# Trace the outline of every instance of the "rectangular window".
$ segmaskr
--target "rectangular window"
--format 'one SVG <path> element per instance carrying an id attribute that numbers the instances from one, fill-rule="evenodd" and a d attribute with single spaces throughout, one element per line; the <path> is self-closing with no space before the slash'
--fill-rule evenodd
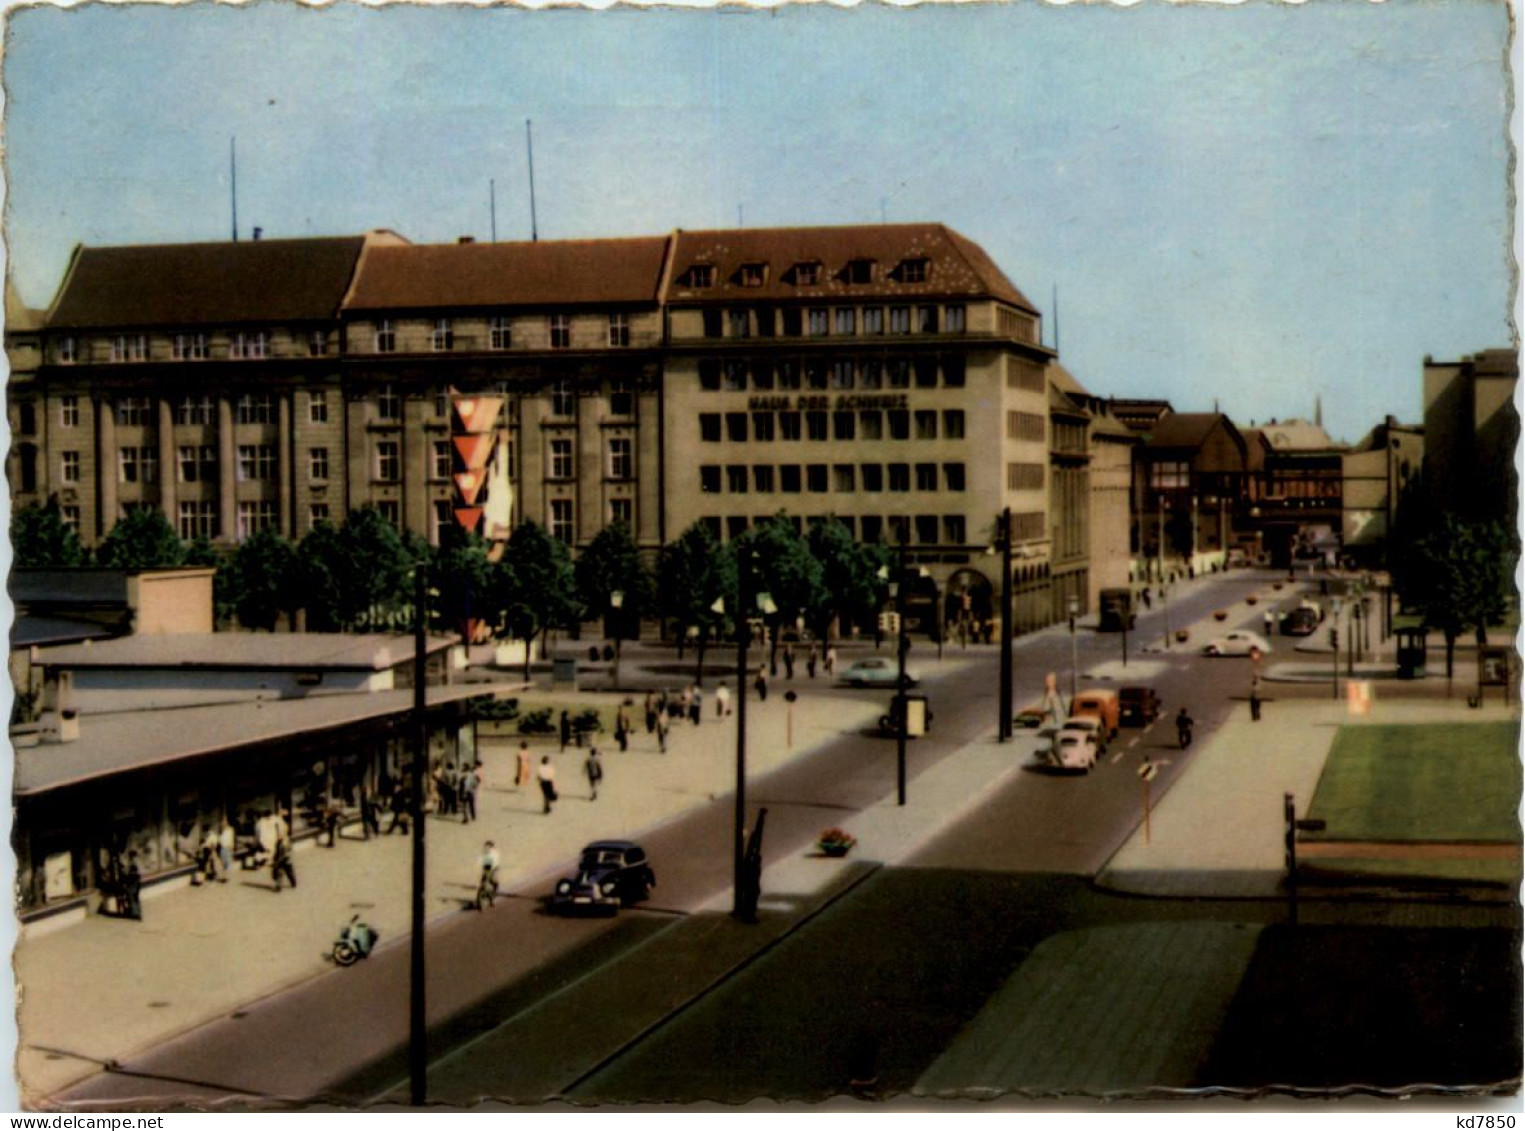
<path id="1" fill-rule="evenodd" d="M 450 481 L 453 475 L 453 456 L 451 443 L 447 440 L 433 440 L 431 444 L 432 468 L 432 479 Z"/>
<path id="2" fill-rule="evenodd" d="M 211 445 L 198 446 L 180 446 L 177 451 L 178 477 L 181 482 L 215 482 L 217 478 L 217 464 L 216 447 Z"/>
<path id="3" fill-rule="evenodd" d="M 376 503 L 377 510 L 384 521 L 394 528 L 401 530 L 401 516 L 400 503 L 395 500 L 382 500 Z"/>
<path id="4" fill-rule="evenodd" d="M 835 335 L 854 335 L 856 331 L 856 309 L 851 307 L 839 307 L 834 312 L 833 318 Z"/>
<path id="5" fill-rule="evenodd" d="M 1006 384 L 1008 388 L 1030 391 L 1041 392 L 1045 389 L 1045 370 L 1041 364 L 1025 359 L 1007 356 Z"/>
<path id="6" fill-rule="evenodd" d="M 844 465 L 835 465 L 833 469 L 834 479 L 834 489 L 838 492 L 854 492 L 856 488 L 856 465 L 846 464 Z"/>
<path id="7" fill-rule="evenodd" d="M 828 429 L 827 425 L 828 415 L 825 411 L 810 411 L 805 414 L 808 439 L 812 441 L 818 441 L 825 442 L 828 438 Z"/>
<path id="8" fill-rule="evenodd" d="M 634 414 L 635 397 L 632 383 L 627 380 L 617 379 L 610 382 L 609 390 L 610 414 L 616 416 L 630 416 Z"/>
<path id="9" fill-rule="evenodd" d="M 550 347 L 554 349 L 562 349 L 569 348 L 571 344 L 571 319 L 569 315 L 563 314 L 556 314 L 549 317 L 549 329 Z"/>
<path id="10" fill-rule="evenodd" d="M 273 396 L 265 395 L 257 396 L 245 393 L 236 403 L 236 421 L 240 424 L 267 424 L 275 422 L 276 412 Z"/>
<path id="11" fill-rule="evenodd" d="M 965 439 L 965 417 L 964 410 L 954 409 L 947 409 L 942 412 L 944 439 Z"/>
<path id="12" fill-rule="evenodd" d="M 721 471 L 719 465 L 701 465 L 700 472 L 701 492 L 709 494 L 719 494 L 721 487 Z"/>
<path id="13" fill-rule="evenodd" d="M 737 392 L 747 390 L 747 363 L 739 360 L 732 360 L 724 364 L 722 390 Z"/>
<path id="14" fill-rule="evenodd" d="M 266 357 L 269 337 L 265 331 L 235 331 L 230 335 L 229 358 L 236 359 L 258 360 Z"/>
<path id="15" fill-rule="evenodd" d="M 917 388 L 935 388 L 937 384 L 937 360 L 933 357 L 918 357 L 914 362 L 915 384 Z"/>
<path id="16" fill-rule="evenodd" d="M 237 538 L 241 541 L 246 540 L 261 530 L 274 529 L 278 521 L 278 504 L 274 501 L 262 501 L 242 501 L 238 503 L 237 526 Z"/>
<path id="17" fill-rule="evenodd" d="M 126 397 L 117 401 L 116 408 L 117 423 L 122 426 L 131 426 L 140 427 L 152 423 L 153 405 L 149 398 Z"/>
<path id="18" fill-rule="evenodd" d="M 904 410 L 889 410 L 888 415 L 890 436 L 891 440 L 909 440 L 910 428 L 910 413 Z"/>
<path id="19" fill-rule="evenodd" d="M 633 531 L 634 527 L 634 500 L 627 498 L 610 499 L 610 525 L 623 525 Z"/>
<path id="20" fill-rule="evenodd" d="M 627 480 L 633 478 L 633 444 L 629 437 L 613 437 L 608 442 L 608 470 L 610 478 L 618 480 Z"/>
<path id="21" fill-rule="evenodd" d="M 766 442 L 774 440 L 775 436 L 774 417 L 771 412 L 757 412 L 752 414 L 752 429 L 754 441 Z"/>
<path id="22" fill-rule="evenodd" d="M 963 515 L 948 515 L 943 517 L 943 534 L 945 543 L 952 545 L 963 545 L 966 541 L 966 521 Z"/>
<path id="23" fill-rule="evenodd" d="M 904 389 L 909 387 L 911 366 L 909 359 L 897 358 L 889 361 L 887 365 L 888 384 L 890 388 Z"/>
<path id="24" fill-rule="evenodd" d="M 174 421 L 176 425 L 195 426 L 210 426 L 215 420 L 215 407 L 211 397 L 184 397 L 176 404 L 174 412 Z"/>
<path id="25" fill-rule="evenodd" d="M 732 338 L 744 339 L 750 337 L 750 322 L 749 311 L 744 308 L 733 308 L 726 312 L 728 331 L 728 336 Z"/>
<path id="26" fill-rule="evenodd" d="M 237 453 L 237 476 L 240 481 L 261 481 L 273 479 L 275 475 L 276 457 L 275 445 L 239 445 Z"/>
<path id="27" fill-rule="evenodd" d="M 490 317 L 489 324 L 489 348 L 493 350 L 506 350 L 512 347 L 512 331 L 511 320 L 506 316 L 499 315 Z"/>
<path id="28" fill-rule="evenodd" d="M 865 492 L 881 492 L 883 488 L 883 469 L 881 464 L 864 464 L 860 467 L 862 487 Z"/>
<path id="29" fill-rule="evenodd" d="M 700 435 L 701 441 L 712 443 L 719 442 L 721 438 L 721 418 L 719 413 L 703 413 L 699 415 Z"/>
<path id="30" fill-rule="evenodd" d="M 1044 465 L 1039 463 L 1024 463 L 1012 462 L 1007 464 L 1007 486 L 1009 490 L 1041 490 L 1044 485 Z"/>
<path id="31" fill-rule="evenodd" d="M 899 274 L 901 283 L 923 283 L 927 281 L 928 271 L 928 260 L 921 258 L 912 258 L 901 261 Z"/>
<path id="32" fill-rule="evenodd" d="M 870 359 L 862 362 L 859 371 L 859 379 L 860 387 L 864 389 L 877 389 L 881 387 L 883 382 L 883 361 L 876 359 Z"/>
<path id="33" fill-rule="evenodd" d="M 727 539 L 734 541 L 744 536 L 750 523 L 746 516 L 728 516 L 726 520 Z"/>
<path id="34" fill-rule="evenodd" d="M 946 490 L 954 492 L 961 492 L 965 490 L 965 484 L 966 480 L 965 467 L 962 463 L 943 463 L 944 485 Z"/>
<path id="35" fill-rule="evenodd" d="M 563 380 L 551 385 L 551 415 L 558 417 L 571 417 L 576 415 L 576 394 L 571 382 Z"/>
<path id="36" fill-rule="evenodd" d="M 917 332 L 928 334 L 937 332 L 937 307 L 929 305 L 923 305 L 916 308 L 916 316 Z"/>
<path id="37" fill-rule="evenodd" d="M 809 336 L 824 336 L 828 333 L 829 319 L 829 312 L 824 309 L 810 309 L 807 314 Z"/>
<path id="38" fill-rule="evenodd" d="M 180 501 L 177 506 L 178 514 L 177 532 L 182 539 L 212 538 L 217 535 L 218 518 L 216 501 Z"/>
<path id="39" fill-rule="evenodd" d="M 328 335 L 326 331 L 320 330 L 311 330 L 308 335 L 308 355 L 312 357 L 320 357 L 326 355 L 328 342 Z"/>
<path id="40" fill-rule="evenodd" d="M 399 444 L 394 441 L 378 441 L 376 447 L 376 478 L 381 481 L 390 482 L 400 480 L 400 461 Z"/>
<path id="41" fill-rule="evenodd" d="M 81 479 L 81 459 L 79 451 L 63 451 L 61 455 L 61 481 L 65 483 L 79 483 Z"/>
<path id="42" fill-rule="evenodd" d="M 402 412 L 401 398 L 394 386 L 385 384 L 378 392 L 376 403 L 378 420 L 389 422 L 400 421 Z"/>
<path id="43" fill-rule="evenodd" d="M 1007 438 L 1013 440 L 1042 442 L 1045 437 L 1045 423 L 1043 415 L 1007 410 Z"/>
<path id="44" fill-rule="evenodd" d="M 821 360 L 807 360 L 804 367 L 806 388 L 813 390 L 825 390 L 828 386 L 828 369 L 826 363 Z"/>
<path id="45" fill-rule="evenodd" d="M 204 333 L 178 333 L 173 336 L 172 347 L 172 360 L 205 360 L 207 356 L 206 337 Z"/>
<path id="46" fill-rule="evenodd" d="M 453 350 L 454 341 L 453 326 L 452 320 L 448 318 L 437 318 L 434 323 L 430 341 L 432 352 L 444 352 Z"/>
<path id="47" fill-rule="evenodd" d="M 910 469 L 908 464 L 889 464 L 888 469 L 888 487 L 891 492 L 908 492 L 910 488 Z"/>
<path id="48" fill-rule="evenodd" d="M 61 364 L 73 364 L 77 361 L 78 353 L 78 339 L 73 336 L 64 336 L 56 339 L 56 361 Z"/>
<path id="49" fill-rule="evenodd" d="M 309 526 L 315 526 L 330 521 L 330 506 L 326 503 L 315 503 L 309 505 Z"/>
<path id="50" fill-rule="evenodd" d="M 812 464 L 806 466 L 806 484 L 808 492 L 817 493 L 826 493 L 829 489 L 828 466 L 824 464 Z"/>
<path id="51" fill-rule="evenodd" d="M 937 515 L 917 515 L 915 519 L 915 538 L 918 543 L 931 545 L 937 543 L 939 530 L 939 520 Z"/>
<path id="52" fill-rule="evenodd" d="M 854 389 L 855 369 L 854 363 L 849 360 L 839 360 L 832 363 L 830 381 L 832 389 L 845 390 Z"/>
<path id="53" fill-rule="evenodd" d="M 915 482 L 917 491 L 936 491 L 938 484 L 938 469 L 936 463 L 916 463 L 915 468 Z"/>
<path id="54" fill-rule="evenodd" d="M 937 423 L 937 412 L 932 410 L 917 410 L 914 414 L 915 435 L 917 440 L 935 440 L 938 434 Z"/>
<path id="55" fill-rule="evenodd" d="M 434 397 L 434 403 L 433 414 L 436 418 L 445 419 L 449 417 L 450 409 L 450 399 L 447 392 L 442 391 L 436 393 Z"/>
<path id="56" fill-rule="evenodd" d="M 756 326 L 756 334 L 760 337 L 773 337 L 775 333 L 775 324 L 776 316 L 773 307 L 757 307 L 754 311 Z"/>
<path id="57" fill-rule="evenodd" d="M 706 391 L 718 391 L 720 387 L 721 366 L 719 361 L 715 359 L 701 359 L 698 365 L 698 372 L 700 388 Z"/>
<path id="58" fill-rule="evenodd" d="M 767 267 L 765 263 L 743 263 L 740 268 L 738 274 L 738 281 L 742 287 L 760 287 L 765 283 Z"/>
<path id="59" fill-rule="evenodd" d="M 863 516 L 861 520 L 861 540 L 867 544 L 879 543 L 883 538 L 883 524 L 881 516 Z"/>
<path id="60" fill-rule="evenodd" d="M 743 413 L 726 413 L 725 418 L 727 438 L 731 443 L 745 443 L 747 439 L 747 415 Z"/>
<path id="61" fill-rule="evenodd" d="M 729 493 L 738 494 L 747 493 L 749 480 L 748 469 L 745 465 L 728 465 L 726 469 L 727 489 Z"/>
<path id="62" fill-rule="evenodd" d="M 132 334 L 130 335 L 117 335 L 112 338 L 110 359 L 113 363 L 142 362 L 147 358 L 147 336 L 142 334 Z"/>
<path id="63" fill-rule="evenodd" d="M 885 313 L 883 307 L 868 307 L 863 310 L 863 330 L 866 335 L 883 335 L 885 327 Z"/>
<path id="64" fill-rule="evenodd" d="M 966 329 L 966 307 L 962 305 L 949 305 L 944 308 L 944 330 L 949 333 L 963 333 Z"/>
<path id="65" fill-rule="evenodd" d="M 79 404 L 77 395 L 62 396 L 59 401 L 59 414 L 60 428 L 74 428 L 79 426 Z"/>
<path id="66" fill-rule="evenodd" d="M 963 388 L 966 383 L 966 366 L 965 359 L 961 356 L 945 356 L 942 360 L 943 386 L 947 388 Z"/>
<path id="67" fill-rule="evenodd" d="M 549 477 L 558 480 L 568 480 L 574 477 L 573 444 L 572 439 L 560 438 L 549 441 L 549 454 L 550 460 Z"/>
<path id="68" fill-rule="evenodd" d="M 328 419 L 328 405 L 326 392 L 318 391 L 309 394 L 309 419 L 310 423 L 318 424 L 327 423 Z"/>
<path id="69" fill-rule="evenodd" d="M 779 468 L 779 480 L 780 490 L 785 493 L 799 493 L 801 488 L 800 465 L 784 465 Z"/>
<path id="70" fill-rule="evenodd" d="M 309 478 L 316 482 L 327 481 L 329 472 L 328 449 L 323 447 L 316 447 L 309 450 Z"/>
<path id="71" fill-rule="evenodd" d="M 833 431 L 836 441 L 849 441 L 856 438 L 855 434 L 856 416 L 853 411 L 837 411 L 832 414 L 833 420 Z"/>
<path id="72" fill-rule="evenodd" d="M 817 262 L 806 262 L 797 264 L 793 267 L 793 281 L 796 285 L 809 286 L 818 285 L 820 281 L 821 265 Z"/>
<path id="73" fill-rule="evenodd" d="M 150 483 L 155 481 L 157 476 L 157 458 L 156 449 L 152 447 L 125 447 L 118 450 L 119 480 L 124 483 Z"/>
<path id="74" fill-rule="evenodd" d="M 801 386 L 800 368 L 797 362 L 790 360 L 778 362 L 777 374 L 778 378 L 778 388 L 785 390 L 798 390 Z"/>
<path id="75" fill-rule="evenodd" d="M 911 330 L 910 308 L 904 306 L 890 307 L 890 332 L 898 334 L 908 334 Z"/>
<path id="76" fill-rule="evenodd" d="M 774 468 L 770 465 L 753 465 L 754 490 L 759 493 L 772 493 L 774 489 Z"/>
<path id="77" fill-rule="evenodd" d="M 881 440 L 883 436 L 883 418 L 881 410 L 860 410 L 858 422 L 862 440 Z"/>
<path id="78" fill-rule="evenodd" d="M 752 376 L 753 388 L 760 390 L 770 390 L 774 388 L 774 377 L 772 361 L 764 359 L 756 359 L 752 365 Z"/>
<path id="79" fill-rule="evenodd" d="M 717 309 L 707 309 L 702 312 L 703 334 L 705 338 L 722 338 L 724 322 L 722 310 Z"/>
<path id="80" fill-rule="evenodd" d="M 628 347 L 630 343 L 630 329 L 628 315 L 624 313 L 611 313 L 608 317 L 608 344 L 612 347 Z"/>
<path id="81" fill-rule="evenodd" d="M 781 411 L 778 415 L 780 439 L 786 441 L 797 441 L 801 439 L 801 414 L 796 411 Z"/>

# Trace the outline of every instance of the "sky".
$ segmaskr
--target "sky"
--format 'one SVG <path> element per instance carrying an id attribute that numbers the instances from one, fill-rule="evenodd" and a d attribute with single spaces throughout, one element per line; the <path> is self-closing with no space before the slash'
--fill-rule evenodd
<path id="1" fill-rule="evenodd" d="M 979 242 L 1042 313 L 1066 367 L 1094 394 L 1168 398 L 1179 412 L 1221 408 L 1241 424 L 1313 414 L 1316 397 L 1335 438 L 1355 440 L 1387 414 L 1418 421 L 1423 356 L 1450 358 L 1512 343 L 1506 7 L 1484 0 L 1328 0 L 1300 5 L 951 5 L 623 11 L 257 6 L 28 8 L 10 13 L 4 63 L 10 275 L 29 305 L 51 302 L 73 246 L 227 239 L 230 235 L 229 138 L 238 138 L 238 222 L 271 238 L 393 229 L 420 243 L 491 237 L 489 183 L 495 181 L 499 239 L 530 236 L 525 121 L 532 118 L 538 232 L 543 239 L 663 233 L 674 228 L 941 221 Z"/>

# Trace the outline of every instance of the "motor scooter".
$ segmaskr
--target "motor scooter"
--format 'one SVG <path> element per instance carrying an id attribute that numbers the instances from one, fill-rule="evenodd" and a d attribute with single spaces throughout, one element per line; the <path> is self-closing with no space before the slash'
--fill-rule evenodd
<path id="1" fill-rule="evenodd" d="M 342 930 L 332 949 L 332 957 L 337 965 L 346 967 L 352 965 L 360 959 L 368 957 L 376 945 L 379 935 L 372 927 L 361 921 L 357 913 Z"/>

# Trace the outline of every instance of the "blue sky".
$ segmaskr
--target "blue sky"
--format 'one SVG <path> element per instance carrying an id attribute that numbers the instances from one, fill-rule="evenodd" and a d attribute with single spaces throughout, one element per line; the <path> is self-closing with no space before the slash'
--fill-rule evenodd
<path id="1" fill-rule="evenodd" d="M 275 237 L 393 228 L 420 242 L 489 235 L 488 180 L 496 179 L 500 239 L 530 234 L 523 122 L 532 117 L 541 238 L 658 233 L 680 226 L 759 225 L 942 220 L 980 242 L 1049 319 L 1058 286 L 1062 360 L 1098 394 L 1169 397 L 1180 411 L 1221 407 L 1241 422 L 1310 414 L 1317 395 L 1332 433 L 1352 441 L 1387 413 L 1418 418 L 1422 356 L 1451 357 L 1511 342 L 1505 7 L 1480 0 L 1331 0 L 1300 6 L 955 6 L 598 12 L 471 9 L 240 7 L 30 9 L 12 13 L 5 65 L 11 273 L 28 303 L 50 302 L 73 245 L 221 239 L 229 235 L 228 138 L 238 136 L 240 224 Z"/>

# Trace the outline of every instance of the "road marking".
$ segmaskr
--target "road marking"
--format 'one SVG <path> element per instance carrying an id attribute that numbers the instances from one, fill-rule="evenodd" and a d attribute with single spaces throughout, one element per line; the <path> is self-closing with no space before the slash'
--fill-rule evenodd
<path id="1" fill-rule="evenodd" d="M 1110 764 L 1115 765 L 1124 755 L 1125 751 L 1120 749 L 1110 760 Z"/>
<path id="2" fill-rule="evenodd" d="M 1129 740 L 1127 746 L 1130 750 L 1137 745 L 1140 739 L 1137 735 Z"/>

